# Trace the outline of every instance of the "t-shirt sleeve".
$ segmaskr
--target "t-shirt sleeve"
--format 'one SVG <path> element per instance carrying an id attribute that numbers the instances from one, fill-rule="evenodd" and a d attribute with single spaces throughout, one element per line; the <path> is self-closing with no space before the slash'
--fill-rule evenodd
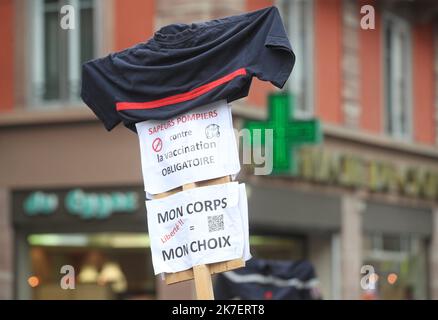
<path id="1" fill-rule="evenodd" d="M 269 81 L 278 88 L 282 88 L 289 77 L 295 63 L 295 55 L 293 51 L 277 8 L 273 7 L 271 14 L 267 17 L 263 27 L 258 30 L 257 35 L 253 37 L 251 48 L 247 54 L 247 59 L 249 63 L 250 69 L 257 78 L 264 81 Z"/>
<path id="2" fill-rule="evenodd" d="M 110 79 L 114 76 L 114 72 L 110 56 L 90 61 L 83 64 L 82 69 L 82 79 L 81 98 L 103 123 L 106 129 L 109 131 L 115 127 L 121 120 L 116 109 L 113 81 Z"/>

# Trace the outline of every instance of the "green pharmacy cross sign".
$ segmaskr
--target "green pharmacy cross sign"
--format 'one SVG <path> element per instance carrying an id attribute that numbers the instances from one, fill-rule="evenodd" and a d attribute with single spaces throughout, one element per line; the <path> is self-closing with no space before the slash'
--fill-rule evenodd
<path id="1" fill-rule="evenodd" d="M 306 144 L 317 144 L 322 142 L 322 137 L 319 119 L 299 120 L 293 120 L 294 110 L 295 104 L 293 95 L 281 93 L 279 94 L 271 94 L 268 98 L 269 115 L 267 121 L 246 121 L 245 128 L 249 129 L 253 146 L 258 142 L 254 138 L 255 133 L 262 134 L 259 140 L 262 145 L 265 144 L 265 135 L 267 129 L 273 129 L 273 174 L 296 174 L 297 170 L 297 162 L 295 153 L 295 149 L 300 146 Z"/>

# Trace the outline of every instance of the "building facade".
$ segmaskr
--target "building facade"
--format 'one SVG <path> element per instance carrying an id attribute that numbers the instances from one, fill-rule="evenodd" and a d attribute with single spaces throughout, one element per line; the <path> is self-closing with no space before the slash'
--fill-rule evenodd
<path id="1" fill-rule="evenodd" d="M 251 165 L 244 165 L 239 179 L 247 184 L 252 253 L 256 256 L 277 259 L 309 259 L 316 267 L 323 299 L 438 299 L 438 211 L 438 69 L 437 30 L 438 6 L 431 1 L 277 0 L 241 0 L 207 1 L 183 0 L 0 0 L 0 35 L 3 40 L 0 63 L 0 235 L 0 298 L 148 298 L 192 298 L 193 290 L 190 282 L 169 287 L 153 276 L 143 200 L 141 168 L 137 137 L 121 126 L 108 133 L 79 98 L 80 66 L 83 61 L 125 48 L 147 39 L 160 27 L 175 22 L 188 23 L 251 11 L 274 4 L 279 8 L 297 57 L 295 69 L 284 89 L 294 97 L 294 119 L 318 118 L 322 123 L 323 141 L 320 145 L 296 147 L 297 172 L 292 176 L 255 176 Z M 263 121 L 268 117 L 267 96 L 276 89 L 271 85 L 254 79 L 249 96 L 233 104 L 234 126 L 241 129 L 247 119 Z M 75 30 L 65 30 L 59 27 L 59 7 L 70 3 L 75 9 Z M 74 265 L 78 289 L 71 291 L 59 289 L 63 265 Z M 365 266 L 372 266 L 376 272 L 376 289 L 364 289 Z"/>

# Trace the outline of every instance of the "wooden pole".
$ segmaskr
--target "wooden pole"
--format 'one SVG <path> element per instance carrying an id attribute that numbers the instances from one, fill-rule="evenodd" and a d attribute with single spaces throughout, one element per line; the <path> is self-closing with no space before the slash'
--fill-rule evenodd
<path id="1" fill-rule="evenodd" d="M 193 267 L 193 272 L 195 284 L 196 294 L 198 300 L 214 300 L 214 296 L 211 276 L 210 271 L 208 265 L 202 264 L 204 265 L 198 265 Z M 196 183 L 189 183 L 191 184 L 186 184 L 182 186 L 183 191 L 190 189 L 196 188 Z"/>
<path id="2" fill-rule="evenodd" d="M 196 295 L 198 300 L 214 300 L 214 296 L 211 276 L 209 266 L 204 264 L 205 265 L 198 265 L 193 267 Z"/>

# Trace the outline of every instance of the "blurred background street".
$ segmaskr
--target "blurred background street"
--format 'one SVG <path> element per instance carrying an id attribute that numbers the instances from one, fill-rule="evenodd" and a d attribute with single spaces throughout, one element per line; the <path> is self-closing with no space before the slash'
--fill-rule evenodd
<path id="1" fill-rule="evenodd" d="M 195 295 L 191 281 L 167 287 L 153 272 L 145 214 L 143 185 L 137 136 L 120 125 L 109 134 L 80 99 L 81 63 L 146 41 L 162 26 L 173 23 L 192 23 L 241 13 L 275 5 L 279 8 L 296 56 L 295 68 L 283 91 L 291 97 L 289 120 L 320 119 L 323 139 L 318 143 L 302 145 L 297 140 L 288 142 L 295 168 L 290 174 L 254 176 L 253 165 L 244 165 L 237 179 L 247 184 L 251 249 L 255 258 L 312 262 L 319 281 L 318 289 L 323 299 L 438 299 L 438 1 L 420 0 L 123 0 L 0 0 L 0 299 L 191 299 Z M 248 119 L 262 121 L 268 118 L 268 94 L 281 91 L 254 78 L 249 96 L 233 103 L 234 127 L 240 129 Z M 75 30 L 60 29 L 60 6 L 70 3 L 75 9 Z M 63 290 L 60 286 L 62 265 L 71 265 L 75 268 L 76 290 Z M 361 28 L 364 4 L 374 8 L 375 28 Z M 368 264 L 377 272 L 369 279 L 376 288 L 365 288 L 361 269 Z"/>

